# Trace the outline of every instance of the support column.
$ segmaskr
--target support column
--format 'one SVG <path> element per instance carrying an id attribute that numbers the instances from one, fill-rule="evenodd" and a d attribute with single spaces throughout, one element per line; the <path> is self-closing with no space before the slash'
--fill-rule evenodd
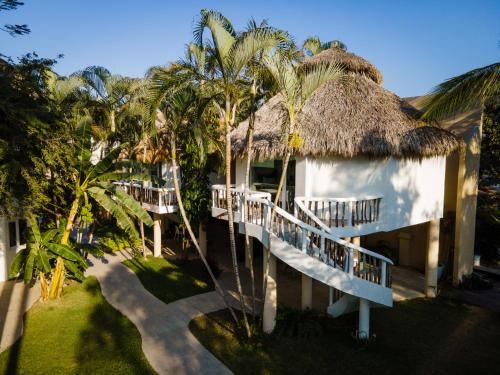
<path id="1" fill-rule="evenodd" d="M 399 254 L 399 264 L 403 266 L 409 266 L 410 264 L 410 246 L 411 234 L 406 232 L 402 232 L 398 234 L 399 246 L 398 245 Z"/>
<path id="2" fill-rule="evenodd" d="M 465 139 L 466 143 L 465 151 L 459 152 L 459 160 L 457 184 L 457 198 L 456 209 L 454 255 L 453 282 L 456 285 L 460 283 L 464 275 L 470 275 L 473 271 L 473 264 L 477 200 L 480 153 L 482 134 L 481 126 L 476 126 L 469 131 Z"/>
<path id="3" fill-rule="evenodd" d="M 200 223 L 199 226 L 199 235 L 198 242 L 202 253 L 205 257 L 207 254 L 207 241 L 206 228 L 206 224 L 202 223 Z"/>
<path id="4" fill-rule="evenodd" d="M 427 297 L 436 297 L 437 293 L 437 282 L 439 254 L 439 243 L 440 221 L 439 219 L 435 219 L 428 222 L 428 242 L 426 258 L 425 273 L 425 293 Z"/>
<path id="5" fill-rule="evenodd" d="M 276 322 L 277 304 L 277 258 L 267 250 L 264 250 L 264 272 L 268 266 L 268 274 L 266 285 L 263 314 L 263 331 L 266 333 L 270 333 L 274 330 Z"/>
<path id="6" fill-rule="evenodd" d="M 254 244 L 253 241 L 253 237 L 249 236 L 249 248 L 247 249 L 245 245 L 245 268 L 250 269 L 250 256 L 253 256 L 253 248 Z"/>
<path id="7" fill-rule="evenodd" d="M 304 274 L 301 274 L 302 279 L 301 280 L 302 289 L 301 290 L 301 306 L 302 310 L 311 309 L 312 307 L 312 278 Z"/>
<path id="8" fill-rule="evenodd" d="M 358 335 L 358 339 L 362 339 L 367 340 L 370 338 L 370 303 L 367 299 L 360 298 L 359 311 L 359 318 Z"/>
<path id="9" fill-rule="evenodd" d="M 160 257 L 161 255 L 162 242 L 161 227 L 161 215 L 156 213 L 155 212 L 153 216 L 154 222 L 153 228 L 154 230 L 154 244 L 153 253 L 154 257 Z"/>
<path id="10" fill-rule="evenodd" d="M 360 238 L 358 235 L 357 237 L 353 237 L 351 238 L 351 242 L 355 245 L 360 246 Z"/>

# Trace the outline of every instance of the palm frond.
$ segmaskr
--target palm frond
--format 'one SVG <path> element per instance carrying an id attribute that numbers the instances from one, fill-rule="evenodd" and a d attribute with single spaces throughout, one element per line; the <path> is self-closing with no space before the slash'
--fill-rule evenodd
<path id="1" fill-rule="evenodd" d="M 300 77 L 301 81 L 301 91 L 300 95 L 301 101 L 301 105 L 304 104 L 319 87 L 329 80 L 335 80 L 345 82 L 347 77 L 341 65 L 333 63 L 329 64 L 319 64 L 308 70 L 302 72 Z"/>
<path id="2" fill-rule="evenodd" d="M 472 70 L 456 77 L 451 78 L 440 84 L 433 89 L 429 97 L 424 103 L 422 118 L 428 120 L 440 120 L 453 115 L 459 112 L 467 111 L 479 106 L 489 98 L 500 93 L 500 63 L 495 63 L 487 66 Z"/>

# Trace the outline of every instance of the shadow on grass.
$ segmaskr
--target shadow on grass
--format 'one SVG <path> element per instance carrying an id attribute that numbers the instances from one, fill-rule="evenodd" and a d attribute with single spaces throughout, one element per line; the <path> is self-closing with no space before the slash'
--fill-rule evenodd
<path id="1" fill-rule="evenodd" d="M 179 299 L 189 297 L 194 295 L 208 292 L 214 289 L 213 284 L 202 262 L 198 259 L 188 260 L 168 260 L 160 258 L 149 257 L 145 259 L 142 258 L 130 259 L 122 263 L 133 271 L 147 290 L 163 302 L 169 303 Z"/>
<path id="2" fill-rule="evenodd" d="M 81 332 L 77 349 L 78 373 L 101 373 L 105 367 L 109 373 L 149 374 L 154 372 L 148 364 L 142 351 L 140 335 L 134 325 L 119 312 L 109 305 L 102 296 L 99 284 L 96 279 L 85 284 L 85 290 L 101 300 L 93 306 L 92 311 L 88 314 L 87 321 L 84 328 Z"/>
<path id="3" fill-rule="evenodd" d="M 359 373 L 382 374 L 450 374 L 492 373 L 497 371 L 500 365 L 500 357 L 498 353 L 498 338 L 500 334 L 500 315 L 474 306 L 466 305 L 442 298 L 434 300 L 420 299 L 396 304 L 394 309 L 372 309 L 372 329 L 377 335 L 376 339 L 363 346 L 352 339 L 351 334 L 357 323 L 357 312 L 335 319 L 324 317 L 311 317 L 322 329 L 322 333 L 315 336 L 301 337 L 279 334 L 257 336 L 252 340 L 243 340 L 240 335 L 235 335 L 235 327 L 227 311 L 223 310 L 194 319 L 190 324 L 190 329 L 200 342 L 237 374 L 271 373 L 276 374 L 301 374 L 305 373 L 324 374 L 346 374 Z"/>

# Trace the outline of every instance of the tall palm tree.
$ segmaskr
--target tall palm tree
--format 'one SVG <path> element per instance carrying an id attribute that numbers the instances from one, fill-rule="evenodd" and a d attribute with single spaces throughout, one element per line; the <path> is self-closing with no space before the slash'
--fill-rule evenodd
<path id="1" fill-rule="evenodd" d="M 335 47 L 335 48 L 339 48 L 343 50 L 347 50 L 347 46 L 343 42 L 339 40 L 335 40 L 327 42 L 322 42 L 319 37 L 315 36 L 314 37 L 310 37 L 305 40 L 303 44 L 303 50 L 309 55 L 316 55 L 321 52 L 327 49 Z"/>
<path id="2" fill-rule="evenodd" d="M 177 153 L 177 139 L 184 139 L 192 135 L 199 135 L 201 132 L 197 128 L 202 124 L 198 120 L 208 101 L 200 99 L 193 88 L 189 86 L 175 86 L 175 80 L 170 80 L 167 73 L 169 69 L 158 69 L 150 71 L 151 79 L 151 83 L 149 91 L 153 123 L 156 127 L 157 120 L 161 125 L 162 129 L 168 131 L 170 144 L 169 154 L 172 166 L 174 188 L 176 196 L 178 208 L 187 231 L 192 241 L 214 284 L 216 291 L 222 298 L 236 323 L 238 320 L 234 311 L 228 301 L 226 294 L 219 284 L 200 247 L 185 210 L 181 194 L 178 174 Z"/>
<path id="3" fill-rule="evenodd" d="M 248 322 L 237 261 L 232 201 L 232 197 L 230 193 L 231 185 L 231 132 L 234 128 L 242 92 L 242 84 L 248 84 L 243 75 L 248 64 L 260 50 L 272 48 L 281 43 L 273 31 L 268 28 L 260 28 L 238 35 L 229 20 L 218 12 L 211 10 L 202 10 L 200 19 L 195 29 L 194 34 L 195 41 L 200 47 L 204 46 L 204 32 L 206 28 L 211 32 L 210 47 L 210 52 L 215 64 L 215 75 L 208 77 L 206 84 L 210 84 L 221 100 L 214 101 L 218 111 L 221 124 L 223 124 L 225 137 L 225 156 L 227 209 L 230 247 L 234 272 L 243 315 L 244 325 L 248 336 L 252 335 Z"/>
<path id="4" fill-rule="evenodd" d="M 482 129 L 485 102 L 489 99 L 500 94 L 500 63 L 495 63 L 490 65 L 472 70 L 463 74 L 449 79 L 440 84 L 433 89 L 429 97 L 424 100 L 421 118 L 425 120 L 440 120 L 460 112 L 466 111 L 479 107 L 481 111 L 481 120 L 480 125 Z"/>
<path id="5" fill-rule="evenodd" d="M 285 145 L 284 150 L 282 171 L 278 186 L 273 208 L 271 211 L 271 225 L 273 223 L 276 211 L 286 177 L 290 158 L 293 151 L 301 147 L 302 142 L 299 125 L 297 119 L 307 101 L 321 85 L 330 80 L 336 80 L 342 82 L 347 82 L 347 76 L 341 66 L 335 63 L 325 64 L 319 64 L 307 69 L 304 69 L 296 65 L 289 59 L 288 55 L 278 52 L 269 57 L 264 57 L 264 64 L 271 73 L 275 80 L 279 90 L 284 108 L 287 115 L 282 126 L 283 141 Z M 264 271 L 264 292 L 266 287 L 268 274 L 268 267 Z M 269 249 L 271 249 L 272 237 L 270 233 L 269 238 Z"/>
<path id="6" fill-rule="evenodd" d="M 138 80 L 118 75 L 112 75 L 106 68 L 98 66 L 90 66 L 72 75 L 83 79 L 84 85 L 83 86 L 89 96 L 89 101 L 88 106 L 94 109 L 96 113 L 96 123 L 100 125 L 99 133 L 101 138 L 106 140 L 117 131 L 117 127 L 127 115 L 133 93 L 142 83 Z"/>
<path id="7" fill-rule="evenodd" d="M 271 53 L 273 49 L 261 49 L 249 62 L 246 71 L 247 76 L 250 80 L 250 87 L 247 95 L 249 103 L 248 127 L 246 138 L 246 153 L 247 157 L 244 182 L 244 207 L 247 207 L 250 185 L 250 172 L 253 155 L 253 138 L 255 119 L 255 114 L 260 104 L 267 98 L 275 94 L 275 86 L 273 78 L 263 64 L 263 59 L 265 55 Z M 250 238 L 248 234 L 248 210 L 244 210 L 245 244 L 245 252 L 248 256 L 251 281 L 252 305 L 253 318 L 255 324 L 256 308 L 255 278 L 253 260 L 253 249 L 251 249 Z M 282 41 L 278 47 L 282 50 L 296 50 L 292 40 L 288 36 L 286 32 L 279 30 L 275 30 L 276 38 Z M 252 17 L 247 25 L 247 32 L 269 27 L 265 19 L 258 25 Z"/>

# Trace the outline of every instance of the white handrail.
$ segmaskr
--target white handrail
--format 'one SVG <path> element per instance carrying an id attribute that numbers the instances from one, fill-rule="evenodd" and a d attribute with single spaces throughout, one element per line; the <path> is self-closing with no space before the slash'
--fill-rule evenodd
<path id="1" fill-rule="evenodd" d="M 276 214 L 299 228 L 302 233 L 303 239 L 308 235 L 317 236 L 320 242 L 315 245 L 311 244 L 318 252 L 321 259 L 325 254 L 325 240 L 341 245 L 345 256 L 344 271 L 354 276 L 354 257 L 355 251 L 363 257 L 368 256 L 380 263 L 380 285 L 386 286 L 387 280 L 386 276 L 387 264 L 393 265 L 393 263 L 389 258 L 342 239 L 336 235 L 298 199 L 295 200 L 298 206 L 318 227 L 309 225 L 280 207 L 274 205 L 271 201 L 271 197 L 269 193 L 258 192 L 249 190 L 249 195 L 246 203 L 256 203 L 262 205 L 263 211 L 263 216 L 259 225 L 263 226 L 266 232 L 279 236 L 279 228 L 278 233 L 274 233 L 273 224 L 270 219 L 271 210 L 274 209 Z M 241 221 L 245 221 L 244 189 L 231 188 L 230 192 L 235 194 L 236 204 L 241 214 Z M 223 191 L 221 199 L 225 199 L 226 191 L 225 185 L 215 185 L 211 187 L 215 197 L 215 190 Z M 307 248 L 304 239 L 301 246 L 303 252 Z M 219 203 L 214 199 L 213 204 L 217 209 Z M 373 199 L 378 199 L 381 197 L 377 197 Z"/>

